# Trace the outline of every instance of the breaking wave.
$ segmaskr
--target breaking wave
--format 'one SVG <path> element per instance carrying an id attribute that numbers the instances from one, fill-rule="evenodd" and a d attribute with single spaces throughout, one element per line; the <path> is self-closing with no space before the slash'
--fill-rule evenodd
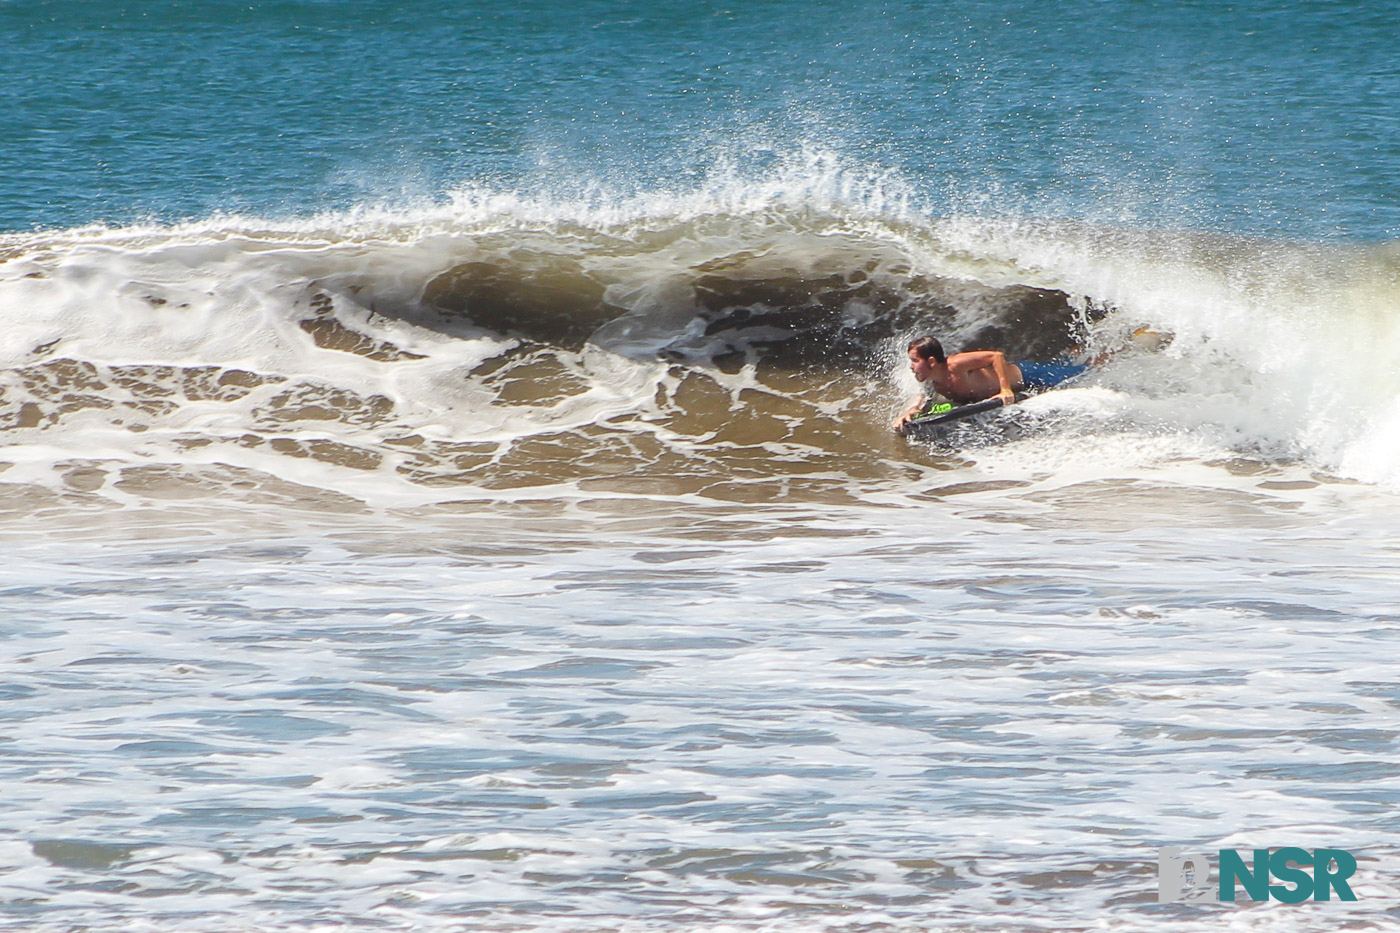
<path id="1" fill-rule="evenodd" d="M 1090 449 L 1101 462 L 1136 438 L 1134 459 L 1294 461 L 1330 474 L 1393 485 L 1400 477 L 1400 397 L 1392 381 L 1400 341 L 1395 248 L 1296 244 L 1200 234 L 1102 228 L 1079 223 L 920 215 L 868 178 L 855 187 L 830 180 L 795 191 L 778 184 L 676 197 L 568 203 L 472 190 L 431 208 L 353 212 L 285 223 L 227 216 L 188 225 L 46 231 L 0 237 L 0 306 L 8 321 L 0 347 L 0 479 L 12 514 L 51 506 L 225 496 L 348 510 L 388 501 L 447 501 L 504 495 L 849 496 L 909 479 L 910 467 L 939 469 L 1004 454 L 1027 437 Z M 1007 421 L 1020 432 L 969 429 L 952 450 L 915 446 L 888 434 L 888 417 L 916 387 L 902 369 L 902 343 L 915 333 L 937 332 L 951 348 L 997 347 L 1022 360 L 1112 349 L 1143 325 L 1175 335 L 1165 352 L 1119 354 L 1073 390 L 1042 397 Z"/>

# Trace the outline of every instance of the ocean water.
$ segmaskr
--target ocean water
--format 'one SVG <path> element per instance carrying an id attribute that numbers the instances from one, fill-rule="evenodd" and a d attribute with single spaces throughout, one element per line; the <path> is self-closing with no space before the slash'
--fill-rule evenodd
<path id="1" fill-rule="evenodd" d="M 1389 930 L 1399 926 L 1400 636 L 1400 156 L 1393 4 L 1139 2 L 675 3 L 75 2 L 0 1 L 0 528 L 0 722 L 0 928 L 31 931 L 986 931 Z M 1019 360 L 1120 350 L 1073 385 L 928 440 L 897 438 L 887 425 L 915 391 L 902 347 L 930 331 L 952 348 L 1000 347 Z M 1358 857 L 1354 903 L 1159 905 L 1156 857 L 1163 848 L 1344 848 Z M 1143 326 L 1172 337 L 1159 351 L 1122 347 Z"/>

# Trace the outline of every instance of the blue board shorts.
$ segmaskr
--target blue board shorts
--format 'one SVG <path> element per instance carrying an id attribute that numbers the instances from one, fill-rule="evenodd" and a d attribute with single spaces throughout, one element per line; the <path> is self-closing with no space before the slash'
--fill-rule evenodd
<path id="1" fill-rule="evenodd" d="M 1087 371 L 1089 367 L 1085 364 L 1073 364 L 1066 361 L 1057 361 L 1052 363 L 1020 362 L 1014 364 L 1020 369 L 1025 388 L 1048 389 L 1061 384 Z"/>

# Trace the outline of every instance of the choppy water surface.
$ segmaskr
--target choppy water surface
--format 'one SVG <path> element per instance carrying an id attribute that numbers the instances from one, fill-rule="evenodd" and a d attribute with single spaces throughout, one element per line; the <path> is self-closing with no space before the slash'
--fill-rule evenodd
<path id="1" fill-rule="evenodd" d="M 9 927 L 238 930 L 329 926 L 374 929 L 1196 929 L 1201 921 L 1264 929 L 1387 928 L 1394 920 L 1396 694 L 1389 649 L 1400 621 L 1394 582 L 1393 501 L 1368 489 L 1279 474 L 1224 483 L 935 486 L 870 507 L 538 502 L 384 520 L 308 515 L 305 526 L 234 530 L 218 512 L 189 516 L 198 528 L 136 521 L 123 530 L 145 544 L 74 532 L 67 542 L 10 541 L 2 594 L 6 615 L 4 916 Z M 1344 846 L 1362 856 L 1356 905 L 1189 908 L 1156 905 L 1155 850 L 1166 843 L 1208 848 L 1290 844 Z"/>

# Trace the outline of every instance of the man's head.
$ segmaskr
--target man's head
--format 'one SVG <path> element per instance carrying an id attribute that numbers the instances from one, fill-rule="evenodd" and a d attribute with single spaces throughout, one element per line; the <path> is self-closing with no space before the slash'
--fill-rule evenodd
<path id="1" fill-rule="evenodd" d="M 936 369 L 940 369 L 946 365 L 946 356 L 940 342 L 932 336 L 925 336 L 912 341 L 908 346 L 907 350 L 911 371 L 917 380 L 921 382 L 927 381 Z"/>

